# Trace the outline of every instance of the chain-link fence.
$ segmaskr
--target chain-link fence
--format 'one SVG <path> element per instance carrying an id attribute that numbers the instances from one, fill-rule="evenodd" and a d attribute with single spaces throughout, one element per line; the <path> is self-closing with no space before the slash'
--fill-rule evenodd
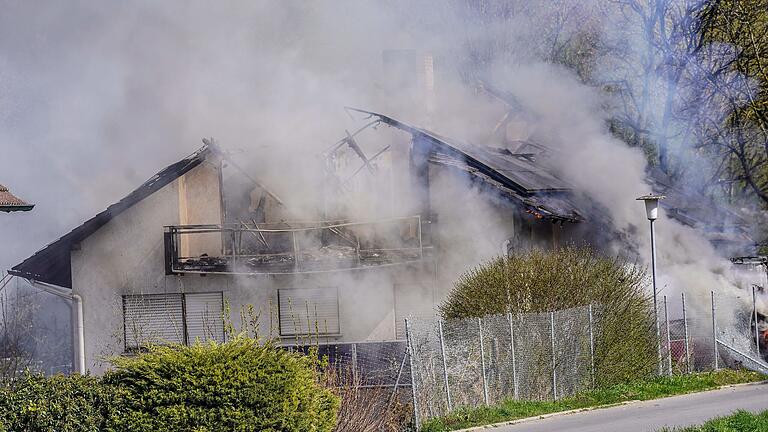
<path id="1" fill-rule="evenodd" d="M 761 333 L 754 294 L 716 294 L 712 291 L 706 300 L 696 297 L 697 302 L 692 304 L 689 297 L 682 293 L 679 298 L 669 299 L 664 295 L 659 306 L 659 317 L 661 333 L 661 347 L 662 373 L 666 375 L 711 370 L 724 367 L 739 368 L 743 367 L 768 373 L 768 366 L 765 362 L 765 342 Z"/>
<path id="2" fill-rule="evenodd" d="M 414 415 L 417 426 L 426 419 L 445 415 L 456 408 L 494 404 L 506 399 L 535 400 L 555 400 L 595 386 L 595 342 L 600 330 L 599 307 L 585 306 L 564 310 L 541 313 L 491 315 L 480 318 L 441 320 L 437 318 L 413 318 L 406 320 L 408 352 Z M 685 294 L 674 300 L 661 296 L 658 303 L 659 347 L 659 373 L 663 375 L 680 374 L 728 367 L 739 368 L 743 367 L 768 373 L 768 365 L 764 360 L 766 348 L 759 332 L 758 318 L 754 297 L 710 293 L 706 298 L 695 296 L 695 302 L 687 301 Z"/>
<path id="3" fill-rule="evenodd" d="M 447 414 L 454 408 L 492 404 L 510 398 L 529 400 L 550 400 L 573 394 L 591 386 L 594 381 L 594 330 L 596 325 L 592 306 L 587 306 L 547 313 L 507 314 L 444 321 L 436 318 L 414 318 L 406 321 L 409 348 L 412 355 L 410 361 L 415 415 L 417 424 L 426 419 Z"/>
<path id="4" fill-rule="evenodd" d="M 391 387 L 395 391 L 399 388 L 405 388 L 411 385 L 410 369 L 405 341 L 362 341 L 356 342 L 321 343 L 306 345 L 295 345 L 285 346 L 287 350 L 309 353 L 315 351 L 320 358 L 326 360 L 328 366 L 337 370 L 339 376 L 344 380 L 352 379 L 356 387 Z"/>
<path id="5" fill-rule="evenodd" d="M 591 305 L 552 312 L 490 315 L 479 318 L 443 320 L 436 318 L 410 318 L 405 321 L 407 341 L 322 343 L 286 348 L 306 352 L 314 349 L 345 377 L 348 371 L 356 386 L 383 389 L 389 403 L 409 392 L 413 401 L 413 413 L 417 425 L 427 419 L 445 415 L 457 408 L 496 404 L 507 399 L 532 400 L 556 400 L 596 386 L 596 374 L 610 370 L 612 363 L 607 364 L 602 356 L 595 358 L 596 344 L 601 341 L 601 307 Z M 768 373 L 768 365 L 763 360 L 768 349 L 756 308 L 754 297 L 711 293 L 704 296 L 659 296 L 658 307 L 659 340 L 658 373 L 665 375 L 680 374 L 724 368 L 747 368 Z"/>

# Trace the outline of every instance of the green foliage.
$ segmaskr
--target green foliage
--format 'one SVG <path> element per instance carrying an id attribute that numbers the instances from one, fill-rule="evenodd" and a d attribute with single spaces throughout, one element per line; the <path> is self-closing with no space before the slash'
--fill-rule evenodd
<path id="1" fill-rule="evenodd" d="M 646 400 L 713 389 L 725 385 L 762 381 L 765 376 L 749 371 L 720 370 L 716 372 L 667 377 L 658 377 L 626 383 L 586 392 L 555 401 L 529 401 L 507 400 L 495 406 L 460 409 L 445 417 L 430 419 L 420 429 L 425 432 L 440 432 L 461 429 L 479 425 L 484 425 L 568 410 L 608 405 L 631 400 Z M 718 431 L 722 429 L 701 429 L 708 431 Z M 765 429 L 744 429 L 748 430 L 767 430 Z"/>
<path id="2" fill-rule="evenodd" d="M 768 430 L 768 411 L 764 411 L 758 414 L 753 414 L 749 412 L 741 410 L 730 416 L 714 419 L 700 426 L 678 429 L 673 430 L 677 432 L 762 432 Z M 670 429 L 663 429 L 663 431 L 670 431 Z"/>
<path id="3" fill-rule="evenodd" d="M 587 248 L 568 247 L 552 252 L 534 251 L 506 258 L 500 257 L 465 273 L 458 281 L 440 308 L 442 316 L 446 319 L 484 316 L 489 314 L 543 312 L 594 304 L 596 321 L 595 350 L 597 378 L 598 385 L 609 385 L 645 377 L 652 373 L 656 364 L 655 335 L 652 312 L 652 304 L 645 289 L 647 280 L 644 270 L 621 259 L 601 256 Z"/>
<path id="4" fill-rule="evenodd" d="M 224 344 L 200 344 L 193 346 L 152 347 L 143 355 L 114 358 L 115 369 L 101 378 L 75 375 L 48 378 L 28 374 L 0 388 L 0 431 L 27 432 L 67 432 L 71 431 L 148 432 L 278 431 L 282 432 L 303 431 L 327 432 L 335 428 L 338 398 L 320 384 L 317 356 L 297 354 L 247 338 L 236 338 Z"/>
<path id="5" fill-rule="evenodd" d="M 330 431 L 334 427 L 338 405 L 337 397 L 319 385 L 315 361 L 312 357 L 290 352 L 270 345 L 260 345 L 253 339 L 238 338 L 223 344 L 199 344 L 189 347 L 155 347 L 145 354 L 134 358 L 122 357 L 114 360 L 115 370 L 107 373 L 102 381 L 113 390 L 120 412 L 113 412 L 108 424 L 109 430 L 124 431 L 319 431 Z"/>
<path id="6" fill-rule="evenodd" d="M 110 397 L 97 378 L 77 375 L 67 376 L 60 375 L 49 378 L 43 376 L 26 373 L 24 375 L 5 383 L 0 389 L 0 431 L 27 432 L 97 432 L 103 430 L 106 411 Z"/>
<path id="7" fill-rule="evenodd" d="M 711 97 L 720 97 L 728 109 L 729 115 L 725 118 L 715 120 L 709 127 L 709 132 L 701 147 L 713 156 L 713 166 L 722 167 L 711 178 L 732 180 L 728 184 L 729 199 L 740 199 L 749 205 L 752 198 L 757 197 L 765 209 L 768 204 L 768 145 L 768 37 L 768 0 L 732 0 L 728 1 L 710 2 L 701 17 L 701 37 L 717 46 L 733 46 L 733 57 L 717 73 L 738 72 L 751 82 L 752 92 L 729 83 Z M 761 237 L 765 239 L 766 233 L 760 232 Z"/>

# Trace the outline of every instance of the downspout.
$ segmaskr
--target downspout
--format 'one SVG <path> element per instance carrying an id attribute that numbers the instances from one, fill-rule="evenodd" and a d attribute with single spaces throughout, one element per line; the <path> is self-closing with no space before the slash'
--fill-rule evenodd
<path id="1" fill-rule="evenodd" d="M 82 299 L 80 295 L 73 293 L 71 297 L 74 303 L 73 307 L 75 316 L 74 319 L 76 325 L 73 331 L 73 337 L 76 342 L 75 347 L 77 351 L 77 368 L 76 372 L 82 375 L 86 373 L 85 360 L 84 335 L 84 325 L 83 314 Z"/>
<path id="2" fill-rule="evenodd" d="M 72 367 L 76 367 L 75 372 L 82 375 L 86 373 L 85 360 L 84 335 L 82 300 L 80 295 L 71 293 L 71 290 L 67 290 L 54 285 L 38 281 L 31 279 L 27 279 L 31 285 L 51 294 L 72 302 L 70 306 L 73 314 L 73 332 L 72 336 L 74 341 L 73 348 L 76 358 Z"/>

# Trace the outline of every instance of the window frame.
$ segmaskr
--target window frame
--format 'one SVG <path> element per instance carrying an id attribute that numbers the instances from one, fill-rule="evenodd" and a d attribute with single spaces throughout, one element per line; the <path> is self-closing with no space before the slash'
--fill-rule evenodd
<path id="1" fill-rule="evenodd" d="M 280 288 L 276 289 L 277 303 L 277 312 L 278 334 L 281 339 L 286 339 L 311 336 L 334 337 L 338 337 L 342 336 L 341 308 L 340 305 L 339 290 L 337 286 L 322 286 L 320 287 L 302 287 Z M 318 331 L 316 334 L 311 332 L 301 332 L 295 331 L 295 325 L 293 334 L 284 332 L 281 310 L 281 293 L 295 291 L 305 291 L 307 290 L 319 290 L 332 291 L 335 295 L 335 306 L 337 326 L 337 331 L 332 331 L 324 332 Z"/>
<path id="2" fill-rule="evenodd" d="M 204 292 L 176 293 L 156 293 L 134 294 L 125 294 L 121 295 L 123 318 L 123 345 L 124 353 L 130 354 L 144 351 L 143 346 L 137 342 L 136 346 L 128 346 L 128 333 L 126 320 L 127 316 L 128 298 L 137 298 L 142 299 L 148 297 L 177 297 L 180 299 L 181 311 L 181 325 L 182 339 L 181 344 L 185 346 L 190 346 L 188 326 L 187 301 L 187 295 L 206 294 L 218 294 L 221 296 L 222 324 L 222 341 L 226 340 L 225 324 L 223 313 L 225 311 L 224 296 L 224 291 L 208 291 Z M 152 342 L 156 345 L 171 345 L 174 343 Z"/>

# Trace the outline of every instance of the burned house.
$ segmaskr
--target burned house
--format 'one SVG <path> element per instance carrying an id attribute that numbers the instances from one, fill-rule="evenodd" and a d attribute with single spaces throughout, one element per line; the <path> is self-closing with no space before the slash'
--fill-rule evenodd
<path id="1" fill-rule="evenodd" d="M 87 369 L 100 374 L 107 366 L 106 357 L 134 351 L 147 342 L 192 343 L 196 340 L 224 340 L 227 326 L 242 327 L 244 320 L 254 318 L 261 335 L 275 337 L 288 346 L 309 335 L 322 343 L 340 344 L 364 341 L 395 341 L 404 339 L 404 317 L 431 315 L 457 275 L 482 258 L 469 253 L 481 240 L 460 234 L 470 224 L 489 234 L 484 239 L 487 257 L 528 247 L 552 247 L 568 239 L 572 228 L 582 217 L 569 199 L 570 187 L 535 162 L 535 144 L 520 141 L 509 148 L 480 147 L 452 140 L 381 114 L 369 113 L 370 123 L 344 137 L 325 153 L 325 196 L 313 219 L 297 219 L 285 197 L 279 197 L 261 177 L 211 140 L 192 155 L 161 170 L 133 192 L 16 266 L 9 273 L 50 289 L 67 290 L 82 300 L 82 310 L 74 321 L 82 324 L 82 338 L 74 337 Z M 365 203 L 367 213 L 350 210 L 348 194 L 374 195 L 363 190 L 371 184 L 385 184 L 391 192 L 389 211 L 380 211 L 375 203 Z M 357 140 L 385 133 L 387 144 L 368 157 Z M 470 218 L 469 205 L 495 215 L 482 221 Z M 363 173 L 374 182 L 358 182 Z M 253 306 L 251 318 L 240 312 Z"/>

